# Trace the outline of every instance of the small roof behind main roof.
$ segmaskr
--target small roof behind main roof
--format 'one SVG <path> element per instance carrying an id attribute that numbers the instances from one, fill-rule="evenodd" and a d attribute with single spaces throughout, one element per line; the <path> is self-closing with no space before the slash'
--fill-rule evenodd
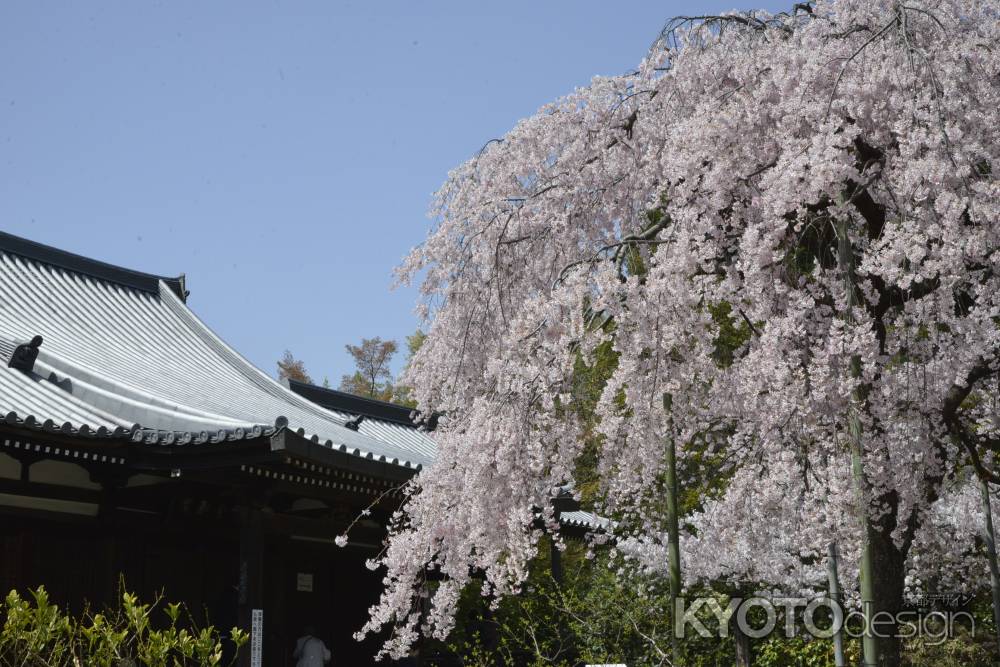
<path id="1" fill-rule="evenodd" d="M 332 449 L 413 469 L 431 463 L 437 451 L 431 439 L 408 428 L 405 437 L 391 428 L 350 430 L 343 425 L 351 415 L 327 410 L 286 388 L 231 349 L 185 305 L 185 280 L 157 277 L 114 266 L 0 233 L 0 348 L 11 349 L 39 334 L 44 339 L 31 373 L 0 365 L 0 417 L 13 424 L 28 424 L 74 434 L 109 435 L 131 433 L 133 439 L 149 443 L 214 442 L 266 435 L 282 425 Z M 252 326 L 267 326 L 267 319 L 256 318 Z"/>
<path id="2" fill-rule="evenodd" d="M 356 395 L 320 386 L 289 379 L 283 381 L 292 391 L 329 410 L 346 422 L 350 420 L 357 424 L 359 432 L 377 439 L 403 443 L 430 456 L 436 454 L 436 445 L 428 434 L 437 422 L 436 416 L 424 423 L 416 421 L 414 410 L 405 406 Z"/>

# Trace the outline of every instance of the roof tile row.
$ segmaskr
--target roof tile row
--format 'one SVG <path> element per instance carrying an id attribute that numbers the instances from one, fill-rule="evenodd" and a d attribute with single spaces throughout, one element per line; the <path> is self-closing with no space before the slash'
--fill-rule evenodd
<path id="1" fill-rule="evenodd" d="M 369 418 L 358 432 L 343 426 L 354 415 L 327 410 L 294 393 L 245 360 L 199 320 L 178 294 L 176 280 L 160 280 L 154 292 L 148 275 L 109 269 L 107 265 L 89 260 L 0 233 L 0 341 L 10 348 L 41 334 L 44 341 L 33 373 L 0 366 L 0 414 L 7 410 L 7 424 L 74 436 L 125 439 L 135 443 L 175 446 L 236 441 L 273 435 L 278 419 L 308 439 L 356 456 L 416 469 L 433 462 L 437 446 L 424 432 L 387 421 Z"/>

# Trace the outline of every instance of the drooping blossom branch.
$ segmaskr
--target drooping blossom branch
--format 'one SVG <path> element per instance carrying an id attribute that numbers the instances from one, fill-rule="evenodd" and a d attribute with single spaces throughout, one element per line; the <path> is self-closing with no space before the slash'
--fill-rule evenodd
<path id="1" fill-rule="evenodd" d="M 929 576 L 965 587 L 985 578 L 971 545 L 978 529 L 973 470 L 995 481 L 991 449 L 1000 437 L 996 390 L 978 368 L 995 375 L 1000 338 L 1000 184 L 1000 4 L 995 0 L 833 0 L 799 5 L 789 13 L 690 18 L 671 23 L 635 73 L 596 79 L 535 113 L 450 174 L 434 203 L 435 228 L 399 269 L 402 281 L 420 280 L 421 304 L 429 334 L 405 377 L 423 412 L 449 415 L 437 432 L 439 459 L 420 474 L 380 564 L 387 587 L 363 632 L 394 628 L 386 651 L 399 656 L 420 632 L 443 637 L 450 630 L 461 590 L 473 584 L 493 600 L 518 592 L 540 538 L 538 507 L 547 531 L 558 527 L 548 500 L 574 477 L 587 427 L 573 411 L 577 367 L 610 345 L 616 362 L 597 403 L 599 512 L 613 518 L 640 555 L 665 542 L 657 510 L 666 430 L 678 445 L 678 466 L 697 448 L 718 457 L 721 489 L 686 518 L 681 544 L 687 580 L 758 581 L 786 590 L 807 590 L 823 582 L 826 544 L 836 538 L 842 552 L 845 582 L 855 581 L 862 535 L 852 483 L 847 416 L 857 417 L 866 476 L 865 503 L 880 564 L 880 604 L 894 605 Z M 430 570 L 441 580 L 427 614 L 415 612 L 414 598 Z M 850 295 L 844 290 L 844 249 L 853 273 Z M 659 397 L 673 396 L 669 423 Z M 722 352 L 732 331 L 746 331 Z"/>

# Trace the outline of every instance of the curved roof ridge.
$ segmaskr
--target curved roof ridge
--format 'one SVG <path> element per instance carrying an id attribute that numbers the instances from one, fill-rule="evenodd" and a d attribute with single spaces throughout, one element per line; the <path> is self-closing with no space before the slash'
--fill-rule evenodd
<path id="1" fill-rule="evenodd" d="M 5 252 L 43 263 L 147 292 L 158 293 L 160 282 L 166 285 L 175 296 L 183 301 L 187 298 L 186 282 L 183 274 L 173 278 L 154 275 L 111 264 L 56 248 L 0 231 L 0 251 Z"/>
<path id="2" fill-rule="evenodd" d="M 346 392 L 331 388 L 287 378 L 280 383 L 289 389 L 326 409 L 338 412 L 363 415 L 367 418 L 380 420 L 413 428 L 422 428 L 431 431 L 436 423 L 436 417 L 430 424 L 419 421 L 419 411 L 409 406 Z"/>
<path id="3" fill-rule="evenodd" d="M 60 427 L 65 423 L 75 426 L 86 425 L 92 429 L 105 428 L 112 431 L 116 427 L 131 429 L 132 423 L 99 407 L 93 406 L 77 397 L 63 391 L 34 372 L 25 373 L 14 369 L 0 367 L 0 384 L 7 387 L 16 386 L 18 394 L 25 399 L 17 405 L 0 405 L 0 417 L 7 415 L 6 423 L 18 423 L 30 418 L 41 427 L 55 411 L 51 409 L 54 403 L 58 402 L 72 407 L 70 419 L 54 425 Z M 14 414 L 14 420 L 8 418 Z"/>
<path id="4" fill-rule="evenodd" d="M 410 422 L 409 414 L 416 410 L 401 404 L 342 391 L 334 388 L 288 378 L 288 388 L 294 392 L 296 387 L 309 390 L 314 390 L 318 393 L 326 394 L 336 398 L 349 399 L 360 404 L 368 405 L 377 408 L 385 408 L 401 415 L 405 412 L 405 421 Z"/>
<path id="5" fill-rule="evenodd" d="M 48 377 L 39 372 L 42 378 L 83 403 L 110 414 L 114 413 L 128 423 L 138 424 L 145 429 L 169 429 L 176 424 L 184 424 L 185 431 L 217 430 L 220 427 L 231 429 L 253 427 L 253 423 L 195 409 L 171 402 L 120 382 L 104 380 L 99 374 L 86 372 L 78 368 L 78 374 L 67 373 L 66 368 L 48 363 L 54 360 L 49 356 L 43 361 L 36 361 L 36 369 L 47 371 Z"/>
<path id="6" fill-rule="evenodd" d="M 39 356 L 36 362 L 36 372 L 43 377 L 42 369 L 49 374 L 47 380 L 57 385 L 64 385 L 68 383 L 82 383 L 88 387 L 98 389 L 108 394 L 151 405 L 170 413 L 185 415 L 215 423 L 229 421 L 242 425 L 247 422 L 233 419 L 217 412 L 206 411 L 152 394 L 123 380 L 111 378 L 96 370 L 84 367 L 48 350 L 39 350 Z M 64 391 L 74 394 L 73 390 L 60 386 Z"/>
<path id="7" fill-rule="evenodd" d="M 332 418 L 339 423 L 341 419 L 332 413 L 299 396 L 257 367 L 227 343 L 204 322 L 180 299 L 172 291 L 161 287 L 160 294 L 162 302 L 187 323 L 193 331 L 229 362 L 233 368 L 239 371 L 256 386 L 276 397 L 288 400 L 298 407 L 328 419 Z"/>

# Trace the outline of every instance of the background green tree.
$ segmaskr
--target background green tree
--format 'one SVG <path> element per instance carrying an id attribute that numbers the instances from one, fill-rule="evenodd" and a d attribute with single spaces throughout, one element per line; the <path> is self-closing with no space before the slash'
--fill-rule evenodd
<path id="1" fill-rule="evenodd" d="M 393 377 L 390 366 L 392 359 L 397 351 L 397 343 L 393 340 L 383 340 L 379 337 L 363 338 L 360 345 L 346 344 L 345 348 L 354 361 L 356 368 L 354 373 L 343 376 L 339 387 L 341 391 L 386 401 L 391 401 L 394 393 Z"/>

